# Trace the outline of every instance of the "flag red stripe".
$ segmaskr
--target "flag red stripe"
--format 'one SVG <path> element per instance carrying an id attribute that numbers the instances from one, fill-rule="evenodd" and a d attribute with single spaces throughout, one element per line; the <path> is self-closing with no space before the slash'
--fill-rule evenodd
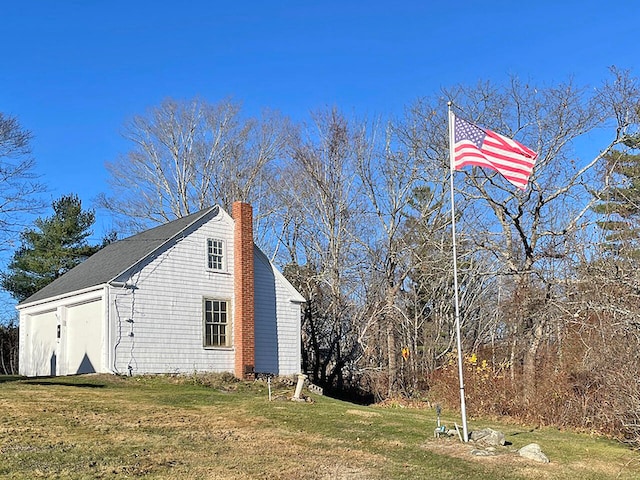
<path id="1" fill-rule="evenodd" d="M 456 155 L 457 159 L 455 163 L 456 167 L 458 167 L 463 163 L 471 162 L 475 161 L 483 166 L 488 166 L 500 172 L 505 171 L 516 173 L 520 173 L 527 176 L 531 173 L 532 163 L 523 163 L 516 160 L 515 165 L 511 157 L 505 156 L 500 156 L 480 150 L 474 149 L 476 150 L 466 151 L 459 155 Z M 456 153 L 463 151 L 466 147 L 462 146 L 456 148 Z M 494 161 L 497 159 L 502 159 L 507 161 L 506 163 Z M 473 160 L 475 159 L 482 159 L 480 160 Z"/>
<path id="2" fill-rule="evenodd" d="M 525 184 L 528 177 L 528 172 L 520 170 L 510 170 L 496 167 L 495 165 L 488 161 L 476 160 L 469 158 L 456 163 L 456 169 L 466 166 L 471 165 L 489 168 L 493 170 L 497 171 L 502 174 L 502 175 L 511 179 L 516 179 L 523 180 Z"/>
<path id="3" fill-rule="evenodd" d="M 456 170 L 468 165 L 489 168 L 498 172 L 518 188 L 525 189 L 534 166 L 537 153 L 516 141 L 480 127 L 475 126 L 476 130 L 466 128 L 474 125 L 459 118 L 458 123 L 463 123 L 463 133 L 454 146 L 454 156 L 453 163 Z M 485 134 L 484 138 L 475 135 L 478 128 Z M 479 148 L 477 142 L 482 142 Z"/>
<path id="4" fill-rule="evenodd" d="M 489 144 L 485 142 L 481 148 L 482 151 L 487 155 L 506 160 L 514 162 L 524 165 L 533 165 L 535 162 L 532 161 L 527 157 L 522 156 L 519 152 L 510 150 L 498 149 Z"/>
<path id="5" fill-rule="evenodd" d="M 526 172 L 530 171 L 534 164 L 532 161 L 524 160 L 508 155 L 502 155 L 486 149 L 478 149 L 474 146 L 466 145 L 460 145 L 455 148 L 456 153 L 456 157 L 478 157 L 486 159 L 489 162 L 498 164 L 503 168 L 519 170 Z M 502 160 L 505 162 L 495 161 L 491 160 Z"/>
<path id="6" fill-rule="evenodd" d="M 458 169 L 465 166 L 476 166 L 480 167 L 489 168 L 500 173 L 501 175 L 511 183 L 519 188 L 524 189 L 528 183 L 528 177 L 523 178 L 510 175 L 505 172 L 500 171 L 484 163 L 468 162 L 464 162 L 457 167 Z"/>
<path id="7" fill-rule="evenodd" d="M 496 141 L 507 149 L 524 156 L 528 156 L 533 159 L 537 158 L 537 153 L 520 143 L 513 139 L 510 139 L 489 130 L 484 130 L 488 138 Z M 485 143 L 490 143 L 490 140 L 485 139 Z M 515 145 L 512 145 L 508 142 L 511 142 Z"/>
<path id="8" fill-rule="evenodd" d="M 492 152 L 488 152 L 484 149 L 480 150 L 485 154 L 485 156 L 495 160 L 504 160 L 504 163 L 500 162 L 490 162 L 500 164 L 502 168 L 508 169 L 519 170 L 525 172 L 530 172 L 533 166 L 533 164 L 529 162 L 523 162 L 510 156 L 497 154 Z"/>

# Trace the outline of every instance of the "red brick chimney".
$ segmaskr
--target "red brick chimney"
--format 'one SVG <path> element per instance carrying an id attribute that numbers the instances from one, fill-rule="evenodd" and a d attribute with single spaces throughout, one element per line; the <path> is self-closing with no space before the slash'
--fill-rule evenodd
<path id="1" fill-rule="evenodd" d="M 252 208 L 250 204 L 241 202 L 234 202 L 232 208 L 232 216 L 234 220 L 234 320 L 235 374 L 240 379 L 250 378 L 254 377 L 255 353 L 254 306 L 254 278 Z"/>

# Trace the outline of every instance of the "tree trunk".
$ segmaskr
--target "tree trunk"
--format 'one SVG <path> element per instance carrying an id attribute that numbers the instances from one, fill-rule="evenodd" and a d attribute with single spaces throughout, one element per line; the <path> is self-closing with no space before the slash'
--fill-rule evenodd
<path id="1" fill-rule="evenodd" d="M 388 375 L 389 379 L 388 384 L 388 396 L 392 397 L 396 391 L 397 375 L 396 346 L 395 341 L 393 316 L 387 316 L 387 327 L 386 331 L 387 337 L 388 363 Z"/>
<path id="2" fill-rule="evenodd" d="M 525 352 L 523 362 L 524 399 L 527 404 L 535 399 L 536 389 L 536 363 L 537 355 L 543 336 L 543 322 L 537 322 L 532 330 L 529 344 Z"/>

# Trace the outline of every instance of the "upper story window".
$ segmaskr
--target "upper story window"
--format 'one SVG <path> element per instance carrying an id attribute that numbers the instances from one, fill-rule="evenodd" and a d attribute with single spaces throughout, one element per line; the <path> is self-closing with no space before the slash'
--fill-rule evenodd
<path id="1" fill-rule="evenodd" d="M 225 264 L 225 245 L 223 240 L 215 239 L 207 239 L 207 268 L 210 270 L 224 271 L 226 267 Z"/>

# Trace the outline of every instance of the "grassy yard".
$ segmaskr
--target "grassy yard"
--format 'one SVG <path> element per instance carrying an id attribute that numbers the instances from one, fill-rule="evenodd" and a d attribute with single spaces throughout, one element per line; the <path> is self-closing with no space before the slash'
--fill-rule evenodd
<path id="1" fill-rule="evenodd" d="M 498 450 L 495 457 L 476 457 L 469 454 L 473 446 L 454 439 L 434 439 L 435 413 L 430 409 L 363 407 L 311 394 L 315 403 L 300 403 L 278 398 L 293 394 L 293 387 L 278 385 L 274 391 L 275 399 L 269 403 L 266 383 L 221 382 L 218 378 L 82 376 L 46 379 L 0 378 L 0 477 L 13 479 L 58 478 L 285 479 L 582 479 L 640 479 L 640 455 L 614 442 L 553 429 L 534 429 L 470 420 L 470 429 L 488 426 L 505 432 L 509 445 Z M 540 444 L 552 463 L 540 464 L 517 457 L 514 450 L 533 441 Z M 453 425 L 454 418 L 444 418 L 446 425 Z"/>

